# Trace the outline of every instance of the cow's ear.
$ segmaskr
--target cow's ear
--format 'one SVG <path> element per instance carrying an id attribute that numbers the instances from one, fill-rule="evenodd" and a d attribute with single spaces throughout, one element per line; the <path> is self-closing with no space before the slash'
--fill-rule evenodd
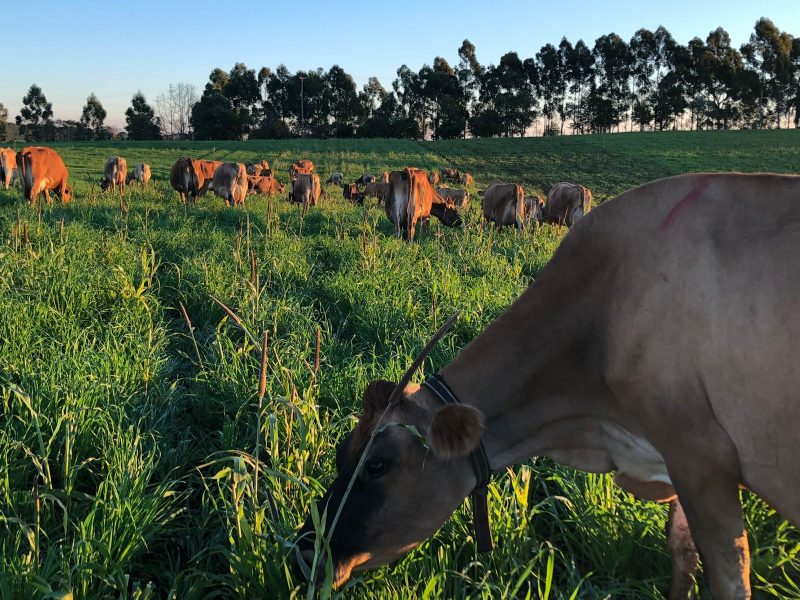
<path id="1" fill-rule="evenodd" d="M 387 408 L 390 397 L 396 386 L 396 384 L 392 382 L 384 380 L 377 380 L 370 383 L 365 390 L 362 403 L 365 415 L 371 415 L 378 411 L 382 411 Z"/>
<path id="2" fill-rule="evenodd" d="M 457 404 L 443 406 L 435 414 L 428 431 L 428 442 L 435 456 L 442 459 L 460 458 L 468 455 L 479 445 L 484 428 L 484 418 L 481 412 L 475 408 L 467 405 Z"/>

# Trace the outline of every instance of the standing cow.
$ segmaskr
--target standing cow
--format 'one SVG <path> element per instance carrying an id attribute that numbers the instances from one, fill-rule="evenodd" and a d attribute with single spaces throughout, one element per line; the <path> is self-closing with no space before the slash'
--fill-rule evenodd
<path id="1" fill-rule="evenodd" d="M 316 205 L 319 199 L 321 192 L 321 188 L 319 176 L 313 173 L 298 173 L 294 182 L 288 198 L 289 202 L 301 203 L 304 210 Z"/>
<path id="2" fill-rule="evenodd" d="M 135 167 L 133 172 L 128 174 L 126 178 L 126 183 L 130 185 L 137 182 L 139 184 L 146 189 L 151 179 L 151 169 L 149 164 L 143 163 L 138 163 Z"/>
<path id="3" fill-rule="evenodd" d="M 14 180 L 18 178 L 16 158 L 16 154 L 11 148 L 0 148 L 0 181 L 6 190 L 13 185 Z"/>
<path id="4" fill-rule="evenodd" d="M 490 221 L 494 223 L 498 231 L 505 226 L 516 226 L 518 230 L 522 230 L 525 222 L 526 207 L 525 202 L 524 189 L 521 185 L 493 182 L 483 194 L 482 207 L 485 223 Z"/>
<path id="5" fill-rule="evenodd" d="M 466 210 L 469 203 L 469 192 L 466 190 L 454 188 L 450 188 L 446 186 L 438 186 L 437 191 L 442 197 L 451 199 L 454 203 L 456 207 L 462 210 Z"/>
<path id="6" fill-rule="evenodd" d="M 124 196 L 126 187 L 127 164 L 126 159 L 118 156 L 112 156 L 106 161 L 104 169 L 104 178 L 101 183 L 101 190 L 106 191 L 110 190 L 116 192 L 116 187 L 119 186 L 122 194 Z"/>
<path id="7" fill-rule="evenodd" d="M 225 201 L 226 206 L 235 205 L 244 205 L 246 195 L 248 191 L 248 182 L 245 164 L 240 163 L 223 163 L 216 168 L 213 176 L 212 185 L 213 192 Z"/>
<path id="8" fill-rule="evenodd" d="M 422 221 L 427 230 L 430 215 L 436 216 L 444 225 L 451 227 L 458 227 L 462 226 L 462 221 L 452 201 L 444 198 L 436 192 L 428 180 L 424 171 L 417 168 L 407 167 L 402 170 L 390 172 L 389 190 L 385 205 L 385 210 L 388 218 L 395 226 L 398 237 L 402 234 L 404 240 L 413 241 L 417 222 Z"/>
<path id="9" fill-rule="evenodd" d="M 26 147 L 16 155 L 16 163 L 22 183 L 24 195 L 31 205 L 35 204 L 38 195 L 44 194 L 47 204 L 51 202 L 49 192 L 51 190 L 57 193 L 63 204 L 71 201 L 73 194 L 73 187 L 67 183 L 68 171 L 63 161 L 57 152 L 51 148 L 41 147 Z"/>
<path id="10" fill-rule="evenodd" d="M 343 173 L 339 172 L 333 172 L 329 178 L 326 182 L 326 184 L 343 185 L 344 177 Z"/>
<path id="11" fill-rule="evenodd" d="M 542 217 L 542 221 L 564 225 L 571 228 L 575 223 L 579 219 L 591 209 L 592 199 L 592 194 L 585 186 L 562 182 L 555 185 L 548 194 Z"/>

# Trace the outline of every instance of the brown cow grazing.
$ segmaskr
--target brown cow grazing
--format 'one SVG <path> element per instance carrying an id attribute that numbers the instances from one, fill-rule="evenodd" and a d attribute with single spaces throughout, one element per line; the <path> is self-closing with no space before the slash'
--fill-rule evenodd
<path id="1" fill-rule="evenodd" d="M 106 191 L 110 190 L 116 192 L 116 187 L 119 186 L 123 195 L 125 194 L 127 167 L 126 159 L 118 156 L 113 156 L 106 160 L 104 171 L 104 177 L 101 183 L 101 190 Z"/>
<path id="2" fill-rule="evenodd" d="M 149 164 L 143 163 L 138 163 L 134 169 L 134 171 L 126 176 L 126 184 L 130 185 L 134 183 L 137 183 L 141 185 L 146 189 L 151 178 L 151 169 Z"/>
<path id="3" fill-rule="evenodd" d="M 457 208 L 462 209 L 467 209 L 469 202 L 469 193 L 467 190 L 452 188 L 445 186 L 438 186 L 437 191 L 442 197 L 451 199 Z"/>
<path id="4" fill-rule="evenodd" d="M 555 185 L 549 192 L 541 220 L 545 222 L 556 223 L 570 227 L 591 209 L 592 195 L 588 189 L 580 185 L 562 182 Z"/>
<path id="5" fill-rule="evenodd" d="M 223 163 L 222 161 L 206 160 L 193 160 L 198 176 L 198 195 L 203 196 L 213 184 L 213 178 L 217 170 Z"/>
<path id="6" fill-rule="evenodd" d="M 261 176 L 248 176 L 248 194 L 259 194 L 272 195 L 276 193 L 281 193 L 285 191 L 285 186 L 273 177 Z"/>
<path id="7" fill-rule="evenodd" d="M 384 183 L 389 183 L 389 172 L 385 171 L 381 173 L 381 182 Z"/>
<path id="8" fill-rule="evenodd" d="M 537 194 L 533 194 L 525 197 L 524 201 L 525 203 L 525 220 L 528 222 L 540 222 L 543 210 L 546 202 L 545 197 Z"/>
<path id="9" fill-rule="evenodd" d="M 440 183 L 441 179 L 440 173 L 432 170 L 428 176 L 428 179 L 431 184 L 435 187 L 436 186 Z"/>
<path id="10" fill-rule="evenodd" d="M 212 181 L 211 188 L 215 194 L 224 200 L 227 206 L 234 205 L 244 205 L 245 199 L 248 189 L 248 182 L 245 165 L 241 163 L 222 163 L 215 171 Z"/>
<path id="11" fill-rule="evenodd" d="M 292 164 L 289 168 L 289 173 L 290 179 L 293 183 L 299 174 L 310 174 L 314 172 L 315 168 L 313 162 L 307 159 L 302 159 Z"/>
<path id="12" fill-rule="evenodd" d="M 389 184 L 375 181 L 366 184 L 364 191 L 364 196 L 377 198 L 379 203 L 384 202 L 388 196 Z"/>
<path id="13" fill-rule="evenodd" d="M 458 170 L 454 168 L 444 168 L 441 172 L 441 179 L 448 179 L 456 181 L 460 181 L 460 174 Z"/>
<path id="14" fill-rule="evenodd" d="M 516 226 L 518 230 L 522 230 L 525 222 L 526 209 L 524 191 L 521 185 L 498 182 L 493 182 L 484 192 L 482 200 L 482 209 L 485 221 L 484 225 L 489 221 L 494 222 L 498 231 L 505 226 Z"/>
<path id="15" fill-rule="evenodd" d="M 194 203 L 204 182 L 202 176 L 199 172 L 193 159 L 186 157 L 182 157 L 175 162 L 171 168 L 170 175 L 170 184 L 180 195 L 183 205 L 187 204 L 187 197 Z"/>
<path id="16" fill-rule="evenodd" d="M 334 172 L 336 173 L 332 173 L 328 180 L 327 179 L 326 184 L 343 185 L 344 181 L 344 177 L 343 173 L 339 172 Z"/>
<path id="17" fill-rule="evenodd" d="M 375 182 L 376 180 L 375 176 L 370 174 L 364 174 L 354 182 L 360 185 L 364 185 Z"/>
<path id="18" fill-rule="evenodd" d="M 363 205 L 365 197 L 364 193 L 360 192 L 357 184 L 355 183 L 343 184 L 343 196 L 346 200 L 350 201 L 359 205 Z"/>
<path id="19" fill-rule="evenodd" d="M 292 188 L 289 194 L 289 202 L 294 202 L 303 204 L 304 210 L 316 205 L 320 196 L 321 190 L 320 180 L 317 174 L 311 173 L 299 173 L 292 185 Z"/>
<path id="20" fill-rule="evenodd" d="M 0 148 L 0 179 L 5 189 L 9 189 L 13 183 L 14 179 L 18 179 L 16 159 L 16 154 L 11 148 Z"/>
<path id="21" fill-rule="evenodd" d="M 298 541 L 300 554 L 323 578 L 327 559 L 333 562 L 334 585 L 340 587 L 354 571 L 375 568 L 398 559 L 432 535 L 473 490 L 479 499 L 492 471 L 501 472 L 534 456 L 547 456 L 572 468 L 594 473 L 615 472 L 618 485 L 642 499 L 672 502 L 667 534 L 673 567 L 669 598 L 686 598 L 693 587 L 692 575 L 701 554 L 705 579 L 715 599 L 750 599 L 750 559 L 739 494 L 740 485 L 761 496 L 795 526 L 800 526 L 800 453 L 796 452 L 800 423 L 800 371 L 795 364 L 800 336 L 800 274 L 796 258 L 800 250 L 800 177 L 763 174 L 691 174 L 654 181 L 598 206 L 573 226 L 550 261 L 515 302 L 422 387 L 408 383 L 408 373 L 398 387 L 387 381 L 372 382 L 365 391 L 361 419 L 337 451 L 337 476 L 317 507 L 325 517 L 326 551 L 315 557 L 313 525 L 309 516 Z M 488 525 L 480 512 L 475 518 L 482 540 Z M 352 477 L 358 477 L 346 500 L 344 494 Z"/>
<path id="22" fill-rule="evenodd" d="M 40 194 L 44 194 L 47 204 L 51 202 L 49 193 L 50 189 L 57 193 L 63 204 L 71 201 L 73 194 L 73 187 L 67 183 L 68 171 L 63 161 L 57 152 L 51 148 L 41 147 L 26 147 L 16 155 L 16 162 L 23 188 L 24 195 L 31 205 L 35 204 L 37 198 Z"/>
<path id="23" fill-rule="evenodd" d="M 469 186 L 473 184 L 474 180 L 472 174 L 470 173 L 463 173 L 460 178 L 460 183 L 465 186 Z"/>
<path id="24" fill-rule="evenodd" d="M 430 215 L 436 216 L 444 224 L 450 227 L 458 227 L 462 226 L 462 221 L 452 201 L 441 196 L 436 192 L 428 180 L 424 171 L 416 168 L 407 167 L 402 170 L 390 172 L 389 192 L 385 204 L 385 209 L 388 219 L 395 225 L 398 238 L 401 234 L 404 240 L 413 241 L 417 222 L 422 220 L 427 230 Z"/>

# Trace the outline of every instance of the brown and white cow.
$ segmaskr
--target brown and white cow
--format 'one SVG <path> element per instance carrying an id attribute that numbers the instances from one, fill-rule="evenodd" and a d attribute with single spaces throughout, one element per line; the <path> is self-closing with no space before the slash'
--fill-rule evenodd
<path id="1" fill-rule="evenodd" d="M 0 148 L 0 181 L 3 185 L 5 189 L 9 189 L 13 184 L 14 180 L 18 178 L 16 159 L 16 154 L 11 148 Z"/>
<path id="2" fill-rule="evenodd" d="M 248 194 L 261 194 L 272 195 L 276 193 L 281 193 L 285 191 L 285 186 L 279 182 L 276 178 L 264 176 L 248 176 Z"/>
<path id="3" fill-rule="evenodd" d="M 125 195 L 127 168 L 127 163 L 125 158 L 117 156 L 113 156 L 106 160 L 104 171 L 104 177 L 101 183 L 101 190 L 106 191 L 111 190 L 112 192 L 116 191 L 117 186 L 119 186 L 122 194 Z"/>
<path id="4" fill-rule="evenodd" d="M 303 174 L 310 174 L 314 172 L 315 166 L 312 161 L 304 158 L 293 163 L 289 168 L 290 181 L 294 182 L 298 175 Z"/>
<path id="5" fill-rule="evenodd" d="M 574 223 L 591 209 L 592 201 L 592 194 L 585 186 L 562 182 L 555 185 L 548 194 L 541 220 L 545 222 L 555 223 L 572 227 Z"/>
<path id="6" fill-rule="evenodd" d="M 298 173 L 289 193 L 289 202 L 302 203 L 304 210 L 316 205 L 319 199 L 321 192 L 321 188 L 319 176 L 313 173 Z"/>
<path id="7" fill-rule="evenodd" d="M 471 173 L 463 173 L 460 178 L 459 180 L 462 185 L 468 186 L 472 185 L 474 181 L 473 177 Z"/>
<path id="8" fill-rule="evenodd" d="M 239 163 L 223 163 L 215 169 L 212 181 L 212 188 L 214 193 L 225 201 L 226 206 L 235 205 L 244 205 L 246 196 L 248 189 L 248 182 L 245 164 Z"/>
<path id="9" fill-rule="evenodd" d="M 467 190 L 452 188 L 445 186 L 438 186 L 437 191 L 442 197 L 451 199 L 454 203 L 456 207 L 463 210 L 467 209 L 469 202 L 469 193 Z"/>
<path id="10" fill-rule="evenodd" d="M 47 204 L 51 202 L 49 191 L 53 190 L 64 204 L 72 201 L 73 191 L 72 185 L 67 184 L 68 171 L 61 157 L 55 150 L 45 147 L 26 147 L 16 155 L 16 162 L 23 188 L 24 195 L 31 205 L 35 204 L 38 195 L 44 194 Z"/>
<path id="11" fill-rule="evenodd" d="M 456 181 L 460 181 L 460 174 L 458 169 L 452 168 L 445 168 L 441 170 L 441 177 L 444 181 L 444 179 L 448 179 Z"/>
<path id="12" fill-rule="evenodd" d="M 800 527 L 800 453 L 796 452 L 800 423 L 800 372 L 795 362 L 800 345 L 800 264 L 800 177 L 763 174 L 691 174 L 651 182 L 601 205 L 574 224 L 549 262 L 517 300 L 438 373 L 460 404 L 444 404 L 427 388 L 409 384 L 388 404 L 395 384 L 379 380 L 366 387 L 360 420 L 337 452 L 338 475 L 318 505 L 318 513 L 327 515 L 326 533 L 335 586 L 341 586 L 354 571 L 378 567 L 398 559 L 432 535 L 477 485 L 471 453 L 482 446 L 491 469 L 498 472 L 535 456 L 545 456 L 579 470 L 596 473 L 616 472 L 616 483 L 642 499 L 672 502 L 667 535 L 674 566 L 669 598 L 687 598 L 700 551 L 710 592 L 718 600 L 750 598 L 748 541 L 738 491 L 743 485 L 770 503 L 784 517 Z M 310 518 L 298 543 L 300 554 L 323 574 L 326 556 L 315 556 Z M 344 501 L 347 485 L 355 475 L 357 482 Z"/>
<path id="13" fill-rule="evenodd" d="M 135 167 L 133 172 L 128 174 L 126 177 L 126 184 L 130 185 L 134 183 L 139 184 L 146 189 L 151 179 L 151 169 L 149 164 L 143 163 L 138 163 Z"/>
<path id="14" fill-rule="evenodd" d="M 344 181 L 344 177 L 343 173 L 339 172 L 333 172 L 329 178 L 326 182 L 326 184 L 343 185 Z"/>
<path id="15" fill-rule="evenodd" d="M 363 192 L 365 197 L 373 197 L 377 199 L 379 203 L 385 202 L 389 191 L 389 184 L 375 181 L 366 184 Z"/>
<path id="16" fill-rule="evenodd" d="M 417 168 L 407 167 L 401 170 L 390 172 L 389 192 L 384 206 L 388 218 L 395 226 L 397 235 L 408 241 L 413 241 L 416 225 L 421 220 L 427 230 L 430 215 L 436 216 L 444 225 L 451 227 L 460 227 L 463 222 L 452 201 L 439 195 L 430 183 L 425 172 Z"/>
<path id="17" fill-rule="evenodd" d="M 522 230 L 525 223 L 526 209 L 524 189 L 521 185 L 498 182 L 493 182 L 484 192 L 482 200 L 482 210 L 485 221 L 484 225 L 488 222 L 494 222 L 498 231 L 505 226 L 516 226 L 518 230 Z"/>

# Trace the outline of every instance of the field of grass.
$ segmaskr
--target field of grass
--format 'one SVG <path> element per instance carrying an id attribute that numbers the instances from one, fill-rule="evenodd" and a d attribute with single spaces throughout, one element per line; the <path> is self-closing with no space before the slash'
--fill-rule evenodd
<path id="1" fill-rule="evenodd" d="M 270 598 L 307 596 L 311 591 L 293 576 L 288 560 L 293 533 L 333 473 L 333 447 L 351 426 L 365 385 L 374 378 L 397 379 L 430 335 L 457 307 L 463 315 L 429 360 L 425 371 L 437 370 L 523 291 L 554 251 L 564 232 L 548 225 L 525 235 L 480 230 L 476 200 L 460 232 L 433 225 L 411 245 L 396 239 L 382 209 L 347 206 L 336 187 L 305 217 L 282 197 L 248 199 L 244 209 L 229 209 L 212 194 L 186 210 L 168 184 L 169 165 L 182 154 L 238 161 L 267 158 L 282 179 L 290 159 L 312 158 L 322 176 L 341 169 L 349 179 L 409 164 L 432 169 L 452 164 L 474 173 L 478 190 L 494 178 L 517 181 L 538 192 L 561 180 L 584 183 L 600 202 L 644 181 L 685 171 L 724 170 L 793 172 L 800 168 L 800 131 L 676 133 L 422 143 L 406 141 L 330 141 L 82 144 L 58 145 L 77 190 L 74 204 L 28 208 L 17 189 L 0 196 L 0 598 Z M 489 494 L 496 549 L 490 556 L 476 554 L 466 505 L 430 540 L 400 563 L 356 577 L 335 595 L 351 598 L 654 598 L 666 592 L 670 566 L 664 543 L 665 507 L 637 501 L 613 486 L 609 476 L 587 476 L 538 458 L 496 477 Z M 800 598 L 800 535 L 760 500 L 744 493 L 757 597 Z M 151 162 L 156 185 L 147 191 L 132 188 L 121 205 L 118 196 L 100 195 L 98 185 L 105 158 L 117 153 L 134 163 Z M 269 334 L 267 394 L 257 402 L 261 332 Z M 211 297 L 227 305 L 242 322 L 240 328 Z M 321 365 L 315 370 L 315 344 L 319 332 Z"/>

